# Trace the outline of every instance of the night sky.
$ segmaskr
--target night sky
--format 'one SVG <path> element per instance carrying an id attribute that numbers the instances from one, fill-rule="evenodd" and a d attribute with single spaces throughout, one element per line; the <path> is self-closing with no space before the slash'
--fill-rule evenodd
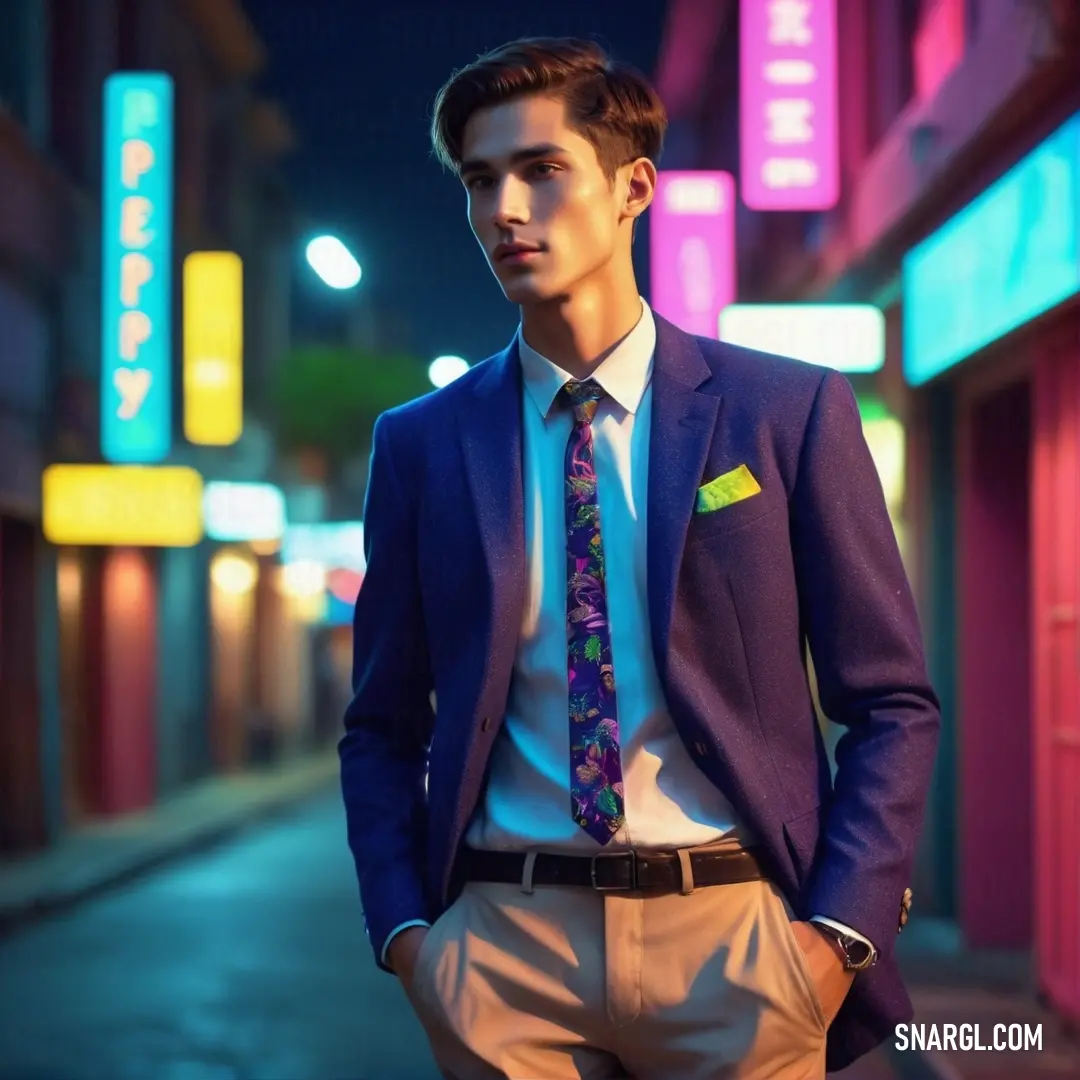
<path id="1" fill-rule="evenodd" d="M 283 104 L 298 133 L 301 144 L 287 171 L 300 206 L 345 238 L 363 266 L 366 301 L 392 310 L 408 322 L 409 341 L 419 360 L 454 352 L 474 362 L 503 347 L 517 325 L 517 309 L 506 303 L 467 225 L 463 188 L 431 156 L 428 131 L 431 100 L 450 72 L 505 41 L 527 35 L 579 35 L 597 38 L 617 56 L 653 74 L 667 5 L 661 0 L 444 0 L 397 0 L 243 0 L 243 5 L 267 47 L 270 63 L 258 89 Z M 299 303 L 317 302 L 310 291 L 299 294 Z"/>

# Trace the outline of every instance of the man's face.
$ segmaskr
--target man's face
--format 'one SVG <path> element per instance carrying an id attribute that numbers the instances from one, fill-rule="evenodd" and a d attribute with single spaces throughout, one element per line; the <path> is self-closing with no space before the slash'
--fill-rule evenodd
<path id="1" fill-rule="evenodd" d="M 605 176 L 592 143 L 566 125 L 565 106 L 560 100 L 537 96 L 521 98 L 478 111 L 469 120 L 464 131 L 461 178 L 467 189 L 470 225 L 509 301 L 526 305 L 568 295 L 578 283 L 602 271 L 614 258 L 619 240 L 620 211 L 626 200 L 629 169 L 620 169 L 613 185 Z"/>

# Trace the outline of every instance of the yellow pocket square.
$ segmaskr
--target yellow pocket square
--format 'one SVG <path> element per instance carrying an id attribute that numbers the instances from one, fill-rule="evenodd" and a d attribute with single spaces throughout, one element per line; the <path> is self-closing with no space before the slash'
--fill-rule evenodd
<path id="1" fill-rule="evenodd" d="M 746 465 L 742 464 L 730 471 L 721 475 L 698 489 L 695 509 L 695 513 L 706 513 L 715 511 L 760 493 L 761 487 Z"/>

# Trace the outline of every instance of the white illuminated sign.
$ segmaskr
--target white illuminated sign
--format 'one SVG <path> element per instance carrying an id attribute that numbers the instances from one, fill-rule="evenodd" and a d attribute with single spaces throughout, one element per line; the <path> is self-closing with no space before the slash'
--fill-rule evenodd
<path id="1" fill-rule="evenodd" d="M 870 305 L 793 304 L 789 305 L 751 304 L 731 304 L 719 314 L 719 340 L 760 351 L 790 357 L 848 373 L 865 373 L 877 371 L 883 366 L 885 354 L 885 326 L 883 312 Z"/>
<path id="2" fill-rule="evenodd" d="M 274 485 L 262 483 L 207 482 L 204 489 L 203 510 L 206 533 L 210 538 L 225 541 L 270 541 L 280 539 L 286 531 L 285 501 L 283 493 Z"/>
<path id="3" fill-rule="evenodd" d="M 286 530 L 282 545 L 282 562 L 287 563 L 316 563 L 328 569 L 350 569 L 362 574 L 366 568 L 363 523 L 358 521 L 290 525 Z"/>

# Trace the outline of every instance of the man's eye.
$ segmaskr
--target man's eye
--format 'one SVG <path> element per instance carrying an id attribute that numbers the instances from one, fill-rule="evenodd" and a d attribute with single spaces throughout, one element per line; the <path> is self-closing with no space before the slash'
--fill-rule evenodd
<path id="1" fill-rule="evenodd" d="M 490 177 L 482 176 L 473 176 L 466 180 L 466 187 L 471 190 L 488 185 L 490 182 Z"/>
<path id="2" fill-rule="evenodd" d="M 558 167 L 551 163 L 538 163 L 533 166 L 533 171 L 538 173 L 541 175 L 550 175 L 558 171 Z"/>

